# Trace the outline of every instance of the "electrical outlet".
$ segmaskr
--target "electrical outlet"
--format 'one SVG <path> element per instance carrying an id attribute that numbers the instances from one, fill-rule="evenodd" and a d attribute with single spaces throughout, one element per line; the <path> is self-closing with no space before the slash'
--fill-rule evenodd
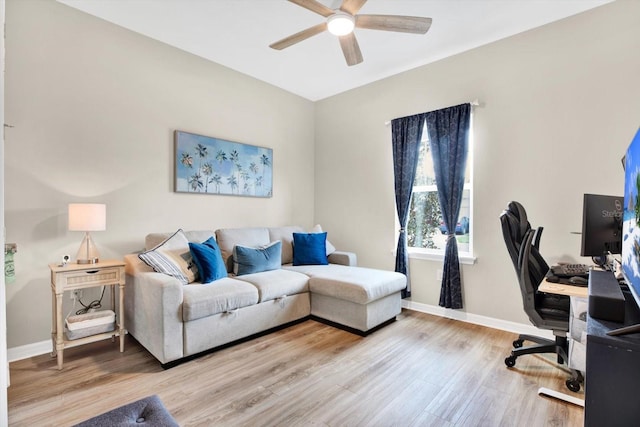
<path id="1" fill-rule="evenodd" d="M 436 280 L 440 282 L 442 281 L 443 271 L 442 269 L 437 269 L 436 274 Z"/>
<path id="2" fill-rule="evenodd" d="M 82 290 L 73 290 L 70 295 L 70 299 L 73 300 L 75 299 L 80 300 L 82 297 Z"/>

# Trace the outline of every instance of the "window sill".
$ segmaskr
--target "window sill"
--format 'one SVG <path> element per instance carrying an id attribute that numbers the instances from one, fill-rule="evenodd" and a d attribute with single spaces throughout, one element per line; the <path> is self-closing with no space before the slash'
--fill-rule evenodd
<path id="1" fill-rule="evenodd" d="M 414 251 L 409 250 L 409 259 L 417 259 L 431 261 L 436 261 L 443 262 L 444 258 L 444 254 L 439 254 L 429 253 Z M 472 256 L 466 255 L 459 255 L 459 260 L 460 264 L 470 265 L 474 265 L 477 259 L 477 258 Z"/>

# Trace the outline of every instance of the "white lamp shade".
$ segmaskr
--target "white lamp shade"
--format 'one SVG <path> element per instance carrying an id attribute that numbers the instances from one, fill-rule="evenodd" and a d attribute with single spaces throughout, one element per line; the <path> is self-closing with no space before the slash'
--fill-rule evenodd
<path id="1" fill-rule="evenodd" d="M 106 230 L 106 204 L 85 204 L 73 203 L 68 205 L 68 227 L 69 231 L 102 231 Z"/>

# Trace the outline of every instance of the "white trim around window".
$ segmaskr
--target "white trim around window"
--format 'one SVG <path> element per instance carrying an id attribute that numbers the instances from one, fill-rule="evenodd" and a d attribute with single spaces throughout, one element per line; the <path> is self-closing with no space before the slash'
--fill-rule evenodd
<path id="1" fill-rule="evenodd" d="M 422 250 L 415 248 L 408 247 L 409 259 L 417 259 L 429 261 L 434 261 L 443 262 L 444 258 L 444 253 L 441 251 L 434 251 Z M 467 253 L 459 253 L 459 260 L 460 264 L 471 265 L 475 264 L 477 259 L 475 256 L 472 256 Z"/>

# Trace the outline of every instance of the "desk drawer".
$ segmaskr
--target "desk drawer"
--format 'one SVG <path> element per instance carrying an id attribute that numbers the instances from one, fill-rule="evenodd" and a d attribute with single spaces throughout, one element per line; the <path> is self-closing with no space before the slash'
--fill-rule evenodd
<path id="1" fill-rule="evenodd" d="M 586 298 L 572 296 L 570 299 L 571 306 L 571 310 L 569 334 L 569 356 L 568 367 L 584 372 L 586 369 L 586 332 L 587 326 L 586 319 L 588 304 L 588 299 Z"/>
<path id="2" fill-rule="evenodd" d="M 569 340 L 569 359 L 568 366 L 573 369 L 586 373 L 586 333 L 585 331 L 581 341 L 575 340 L 573 339 Z"/>
<path id="3" fill-rule="evenodd" d="M 121 268 L 98 268 L 78 271 L 59 272 L 52 274 L 52 282 L 55 286 L 56 290 L 63 291 L 66 289 L 77 289 L 83 287 L 118 284 L 123 280 Z"/>

